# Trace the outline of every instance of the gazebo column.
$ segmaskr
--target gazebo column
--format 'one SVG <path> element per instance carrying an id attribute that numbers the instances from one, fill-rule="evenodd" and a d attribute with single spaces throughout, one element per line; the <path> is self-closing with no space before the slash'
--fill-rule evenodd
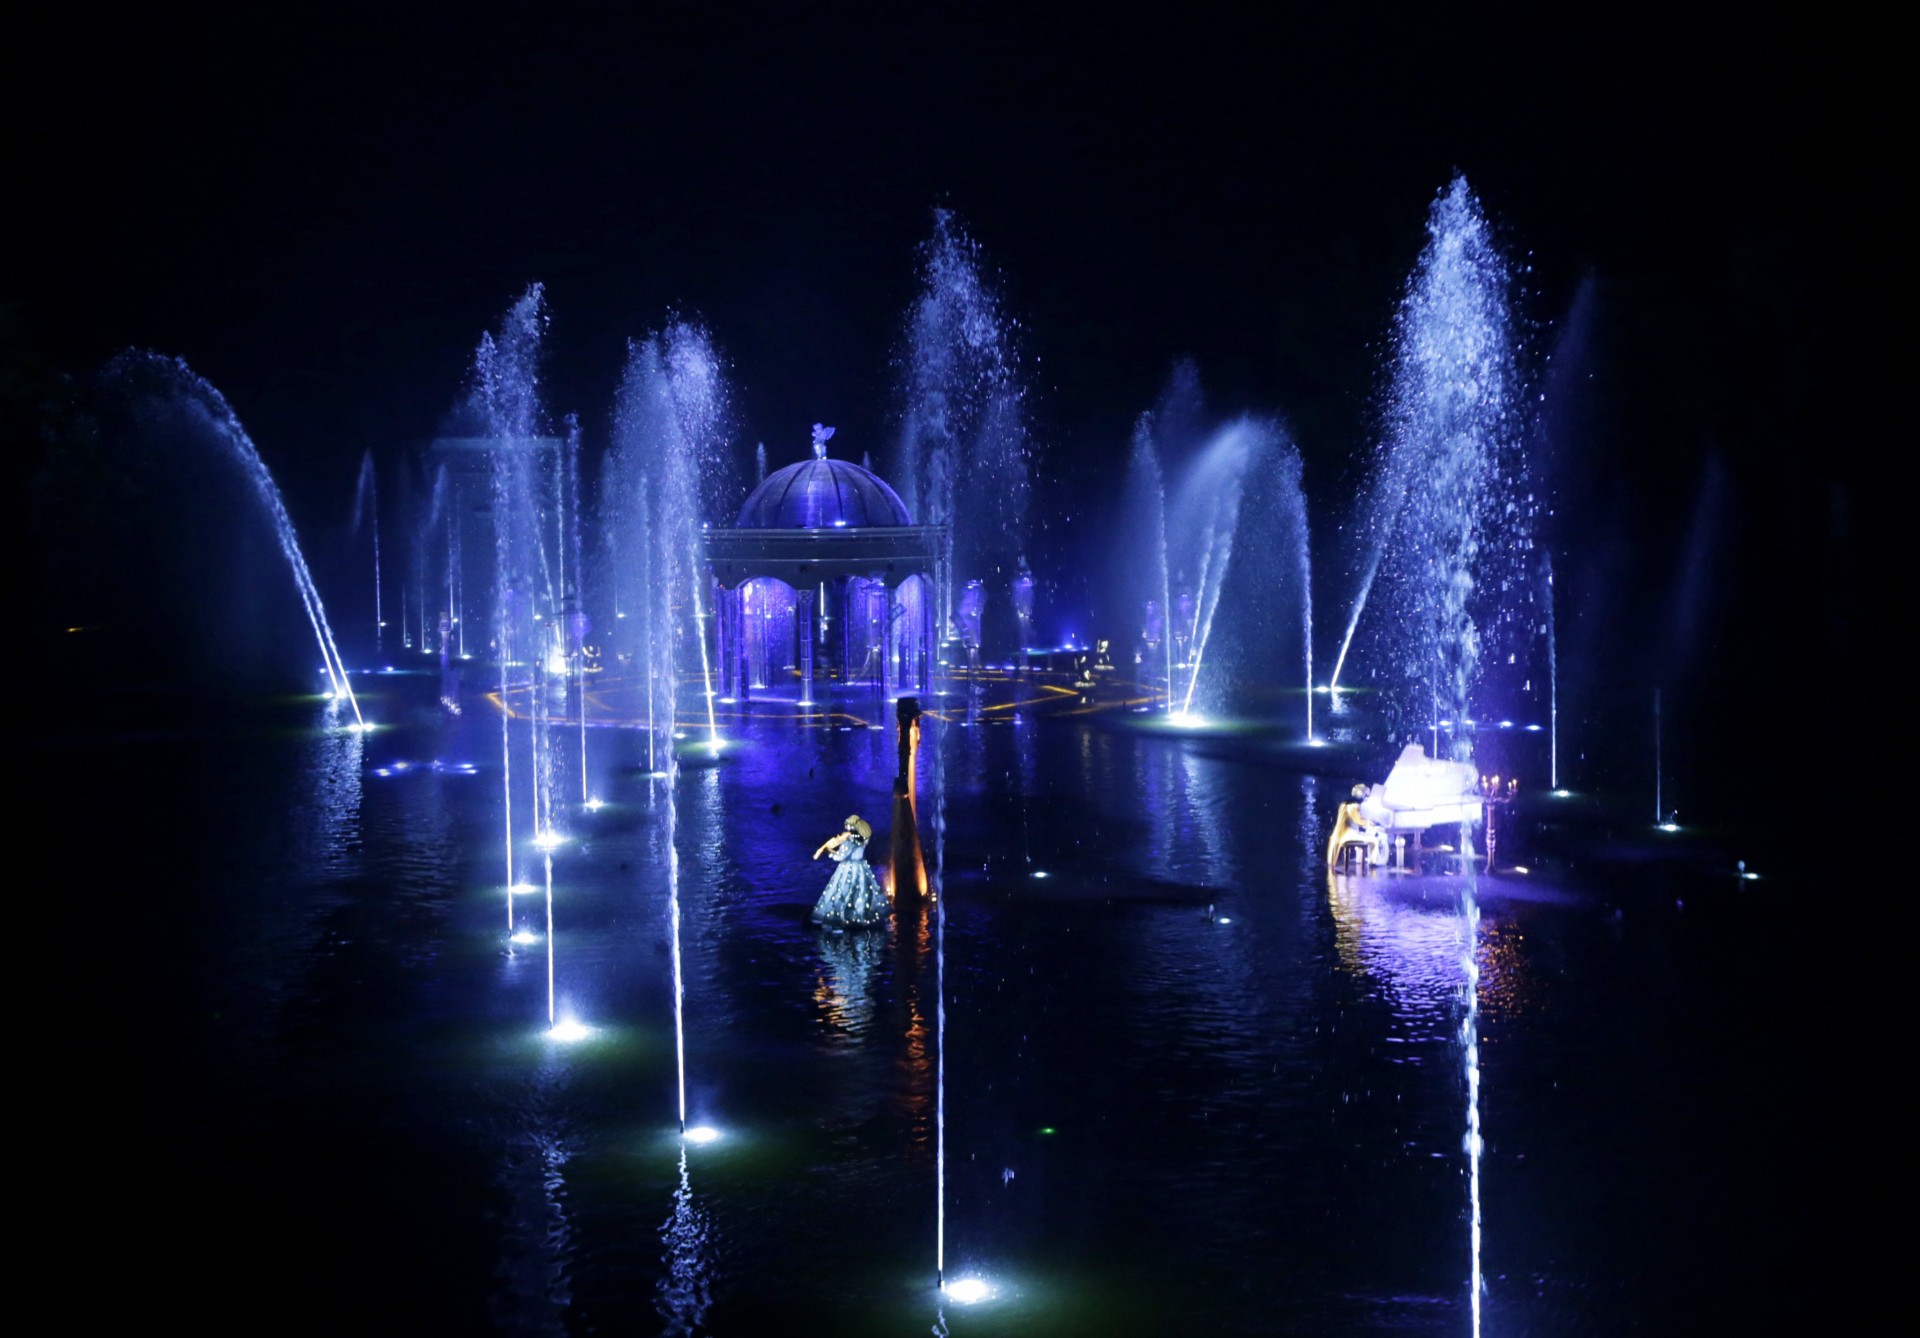
<path id="1" fill-rule="evenodd" d="M 850 684 L 857 671 L 857 663 L 854 658 L 854 626 L 858 616 L 855 609 L 853 578 L 841 577 L 829 585 L 838 590 L 840 614 L 840 652 L 839 657 L 843 687 Z"/>
<path id="2" fill-rule="evenodd" d="M 916 685 L 923 694 L 932 690 L 938 648 L 934 635 L 937 617 L 934 600 L 922 598 L 920 637 L 921 657 Z"/>
<path id="3" fill-rule="evenodd" d="M 731 695 L 728 668 L 732 638 L 729 625 L 729 610 L 732 591 L 716 578 L 713 582 L 711 606 L 713 613 L 714 637 L 714 662 L 717 669 L 718 689 L 721 695 Z"/>
<path id="4" fill-rule="evenodd" d="M 801 705 L 811 705 L 813 700 L 814 642 L 813 610 L 815 598 L 815 590 L 810 586 L 796 591 L 796 618 L 799 622 L 802 687 L 800 701 Z"/>
<path id="5" fill-rule="evenodd" d="M 732 649 L 726 670 L 728 677 L 728 691 L 735 701 L 747 701 L 747 611 L 747 584 L 742 583 L 733 587 L 733 593 L 726 606 L 726 616 Z"/>
<path id="6" fill-rule="evenodd" d="M 869 603 L 869 617 L 874 603 L 878 605 L 880 611 L 878 635 L 878 661 L 877 680 L 883 701 L 888 698 L 888 689 L 892 678 L 890 634 L 892 615 L 893 591 L 882 581 L 878 588 L 878 599 Z"/>

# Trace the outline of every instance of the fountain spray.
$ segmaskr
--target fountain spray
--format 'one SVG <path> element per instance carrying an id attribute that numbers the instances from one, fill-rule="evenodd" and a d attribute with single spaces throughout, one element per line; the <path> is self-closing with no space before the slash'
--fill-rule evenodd
<path id="1" fill-rule="evenodd" d="M 1550 758 L 1550 789 L 1556 791 L 1560 788 L 1558 773 L 1558 729 L 1556 593 L 1551 554 L 1544 555 L 1544 574 L 1546 590 L 1546 621 L 1550 698 L 1549 721 Z"/>
<path id="2" fill-rule="evenodd" d="M 364 728 L 365 723 L 293 525 L 275 481 L 228 401 L 213 385 L 192 371 L 182 358 L 168 359 L 149 352 L 130 351 L 117 357 L 109 366 L 109 374 L 120 380 L 151 379 L 163 387 L 164 399 L 198 418 L 242 470 L 273 525 L 278 545 L 290 568 L 319 649 L 333 696 L 350 704 L 357 727 Z"/>
<path id="3" fill-rule="evenodd" d="M 1442 718 L 1449 723 L 1451 759 L 1471 764 L 1474 752 L 1471 697 L 1479 678 L 1482 636 L 1475 610 L 1495 621 L 1502 582 L 1486 576 L 1530 549 L 1525 510 L 1505 493 L 1520 472 L 1519 389 L 1508 305 L 1509 269 L 1465 180 L 1457 177 L 1435 200 L 1428 221 L 1428 240 L 1395 318 L 1395 367 L 1383 472 L 1388 493 L 1399 498 L 1390 514 L 1374 516 L 1384 535 L 1397 527 L 1407 543 L 1395 552 L 1394 594 L 1402 604 L 1391 623 L 1409 636 L 1400 658 L 1409 680 L 1402 706 L 1433 711 L 1435 736 Z M 1462 1149 L 1467 1159 L 1470 1293 L 1473 1334 L 1481 1332 L 1483 1294 L 1481 1168 L 1484 1149 L 1480 1109 L 1479 988 L 1479 924 L 1471 823 L 1461 823 L 1458 848 L 1466 855 L 1460 886 L 1464 997 L 1460 1027 L 1466 1112 Z"/>
<path id="4" fill-rule="evenodd" d="M 370 446 L 363 456 L 356 493 L 355 507 L 351 531 L 357 535 L 363 522 L 370 519 L 372 547 L 374 612 L 377 654 L 383 650 L 385 621 L 382 606 L 381 560 L 377 478 Z"/>

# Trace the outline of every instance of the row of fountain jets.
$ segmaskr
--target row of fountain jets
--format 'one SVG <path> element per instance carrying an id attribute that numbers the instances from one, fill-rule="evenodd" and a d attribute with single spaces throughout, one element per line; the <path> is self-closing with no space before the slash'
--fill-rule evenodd
<path id="1" fill-rule="evenodd" d="M 478 344 L 464 411 L 484 450 L 493 555 L 488 650 L 499 672 L 508 933 L 522 942 L 540 937 L 518 919 L 515 899 L 544 899 L 549 1025 L 560 1040 L 584 1033 L 557 1013 L 552 948 L 554 850 L 566 839 L 565 770 L 575 768 L 582 806 L 594 807 L 587 752 L 583 593 L 600 580 L 625 652 L 649 687 L 648 743 L 662 804 L 673 970 L 678 1122 L 687 1133 L 684 975 L 680 961 L 675 729 L 678 684 L 692 676 L 691 645 L 705 658 L 700 516 L 718 514 L 729 495 L 726 386 L 710 336 L 686 321 L 630 343 L 601 480 L 593 563 L 587 563 L 577 419 L 553 436 L 540 393 L 540 355 L 548 314 L 536 284 Z M 1456 178 L 1431 205 L 1427 242 L 1394 318 L 1392 379 L 1360 514 L 1366 549 L 1359 588 L 1327 688 L 1336 688 L 1366 608 L 1384 606 L 1371 656 L 1373 682 L 1402 717 L 1465 722 L 1497 651 L 1544 630 L 1552 679 L 1550 568 L 1535 548 L 1536 501 L 1523 449 L 1530 432 L 1510 306 L 1513 277 L 1465 180 Z M 1287 585 L 1296 593 L 1309 742 L 1314 739 L 1310 546 L 1300 455 L 1277 420 L 1247 417 L 1203 434 L 1197 377 L 1185 366 L 1158 407 L 1140 419 L 1132 447 L 1122 531 L 1132 554 L 1122 592 L 1175 715 L 1199 708 L 1224 600 L 1236 587 L 1233 648 L 1244 664 Z M 978 247 L 944 210 L 922 255 L 923 290 L 910 312 L 897 480 L 918 521 L 943 527 L 939 626 L 951 625 L 953 573 L 1016 569 L 1025 548 L 1032 457 L 1014 329 L 985 278 Z M 119 374 L 191 413 L 243 469 L 270 517 L 316 637 L 330 696 L 367 726 L 279 490 L 229 404 L 181 362 L 135 352 L 117 361 Z M 429 603 L 439 603 L 442 656 L 468 656 L 463 515 L 442 470 L 414 546 L 400 621 L 427 648 Z M 1463 1015 L 1474 1325 L 1477 1334 L 1481 1292 L 1475 887 L 1463 879 Z M 355 525 L 371 518 L 376 568 L 375 624 L 386 625 L 379 585 L 378 501 L 370 458 L 363 464 Z M 709 665 L 701 664 L 708 747 L 721 750 Z M 517 762 L 510 693 L 532 689 Z M 554 715 L 577 717 L 578 753 L 566 752 Z M 445 603 L 425 592 L 444 543 Z M 1189 454 L 1179 486 L 1165 484 L 1169 456 Z M 523 829 L 539 859 L 534 871 L 515 855 Z M 1471 731 L 1453 734 L 1453 755 L 1471 760 Z"/>

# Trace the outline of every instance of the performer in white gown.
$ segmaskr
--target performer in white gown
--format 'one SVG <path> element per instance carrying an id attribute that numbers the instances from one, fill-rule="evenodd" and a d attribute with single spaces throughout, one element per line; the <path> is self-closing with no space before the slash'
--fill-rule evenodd
<path id="1" fill-rule="evenodd" d="M 814 860 L 827 853 L 838 865 L 812 912 L 812 918 L 819 923 L 840 926 L 865 926 L 883 924 L 890 911 L 890 904 L 866 858 L 866 849 L 872 835 L 871 826 L 856 814 L 846 818 L 843 830 L 822 844 L 813 854 Z"/>

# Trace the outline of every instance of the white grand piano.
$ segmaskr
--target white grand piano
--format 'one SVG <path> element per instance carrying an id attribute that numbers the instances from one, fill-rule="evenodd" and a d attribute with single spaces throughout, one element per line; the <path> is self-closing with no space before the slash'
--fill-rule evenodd
<path id="1" fill-rule="evenodd" d="M 1384 830 L 1389 842 L 1398 848 L 1399 838 L 1409 838 L 1417 858 L 1423 833 L 1432 826 L 1457 833 L 1462 822 L 1478 827 L 1484 821 L 1484 799 L 1477 770 L 1471 763 L 1429 759 L 1422 744 L 1407 744 L 1383 783 L 1373 787 L 1360 804 L 1361 815 Z"/>

